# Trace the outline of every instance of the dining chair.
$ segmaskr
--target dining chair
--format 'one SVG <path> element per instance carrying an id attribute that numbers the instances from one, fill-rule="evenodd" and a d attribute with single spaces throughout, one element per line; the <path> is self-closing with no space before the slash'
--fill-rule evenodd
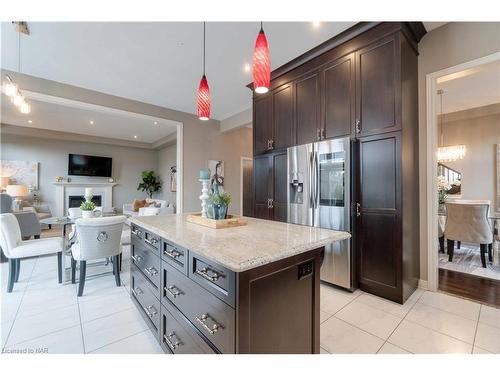
<path id="1" fill-rule="evenodd" d="M 110 217 L 90 218 L 81 218 L 76 220 L 76 241 L 71 247 L 72 258 L 71 261 L 71 273 L 72 283 L 75 284 L 76 264 L 79 261 L 80 270 L 79 279 L 78 296 L 82 296 L 84 288 L 86 275 L 86 262 L 92 260 L 112 258 L 113 270 L 117 287 L 121 285 L 120 277 L 119 256 L 121 252 L 121 240 L 123 225 L 126 219 L 126 216 L 114 216 Z"/>
<path id="2" fill-rule="evenodd" d="M 488 217 L 489 203 L 471 203 L 463 202 L 446 203 L 447 215 L 444 234 L 447 240 L 448 253 L 450 262 L 453 262 L 454 248 L 454 242 L 458 241 L 470 243 L 479 244 L 481 257 L 482 267 L 486 269 L 486 260 L 485 255 L 488 251 L 489 261 L 492 261 L 492 256 L 491 247 L 493 240 L 492 228 L 491 228 Z"/>
<path id="3" fill-rule="evenodd" d="M 62 262 L 63 240 L 61 237 L 56 237 L 23 241 L 21 235 L 21 231 L 17 220 L 14 214 L 8 213 L 0 214 L 0 243 L 5 255 L 9 260 L 9 273 L 7 289 L 8 294 L 12 292 L 14 285 L 19 279 L 21 260 L 25 258 L 57 253 L 58 273 L 58 282 L 62 284 Z"/>
<path id="4" fill-rule="evenodd" d="M 444 238 L 445 240 L 444 233 L 445 223 L 446 221 L 445 217 L 439 216 L 438 217 L 438 230 L 439 248 L 440 252 L 444 253 Z"/>

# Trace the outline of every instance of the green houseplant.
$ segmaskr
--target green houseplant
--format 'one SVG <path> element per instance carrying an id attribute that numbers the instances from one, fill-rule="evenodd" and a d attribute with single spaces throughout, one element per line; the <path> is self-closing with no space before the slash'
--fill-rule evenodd
<path id="1" fill-rule="evenodd" d="M 231 195 L 226 192 L 218 194 L 218 190 L 214 194 L 210 195 L 208 202 L 208 217 L 216 220 L 220 220 L 225 219 L 227 215 L 228 207 L 231 201 Z"/>
<path id="2" fill-rule="evenodd" d="M 137 188 L 138 191 L 145 191 L 148 195 L 151 199 L 153 194 L 161 189 L 161 182 L 157 176 L 156 176 L 154 171 L 144 171 L 141 173 L 141 177 L 142 181 L 139 184 Z"/>
<path id="3" fill-rule="evenodd" d="M 82 211 L 82 218 L 88 218 L 93 216 L 93 211 L 94 211 L 96 207 L 94 203 L 91 201 L 85 201 L 81 203 L 80 208 Z"/>

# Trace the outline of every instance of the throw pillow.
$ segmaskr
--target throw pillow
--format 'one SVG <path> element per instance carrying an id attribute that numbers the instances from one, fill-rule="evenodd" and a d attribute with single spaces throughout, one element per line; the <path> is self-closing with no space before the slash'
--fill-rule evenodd
<path id="1" fill-rule="evenodd" d="M 138 212 L 139 210 L 139 208 L 146 207 L 147 205 L 147 203 L 145 199 L 143 200 L 139 200 L 135 199 L 133 203 L 133 210 L 134 212 Z"/>
<path id="2" fill-rule="evenodd" d="M 149 203 L 149 207 L 160 208 L 161 208 L 161 202 L 151 201 Z"/>

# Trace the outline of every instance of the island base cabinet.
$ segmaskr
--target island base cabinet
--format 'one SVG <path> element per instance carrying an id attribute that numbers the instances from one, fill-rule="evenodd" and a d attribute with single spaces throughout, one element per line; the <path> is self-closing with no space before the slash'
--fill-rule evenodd
<path id="1" fill-rule="evenodd" d="M 238 275 L 238 288 L 237 325 L 238 329 L 237 342 L 237 353 L 266 354 L 318 354 L 320 349 L 320 272 L 322 248 L 246 271 Z"/>

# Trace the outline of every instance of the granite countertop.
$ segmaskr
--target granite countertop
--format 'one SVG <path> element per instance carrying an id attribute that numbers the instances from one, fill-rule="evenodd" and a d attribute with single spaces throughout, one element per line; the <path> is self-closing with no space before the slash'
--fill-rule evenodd
<path id="1" fill-rule="evenodd" d="M 130 217 L 130 221 L 164 238 L 221 264 L 231 270 L 237 272 L 241 272 L 282 259 L 312 250 L 333 242 L 344 240 L 351 236 L 348 232 L 337 231 L 252 218 L 247 218 L 248 225 L 239 227 L 220 229 L 214 229 L 187 222 L 187 214 L 172 214 L 168 215 Z"/>

